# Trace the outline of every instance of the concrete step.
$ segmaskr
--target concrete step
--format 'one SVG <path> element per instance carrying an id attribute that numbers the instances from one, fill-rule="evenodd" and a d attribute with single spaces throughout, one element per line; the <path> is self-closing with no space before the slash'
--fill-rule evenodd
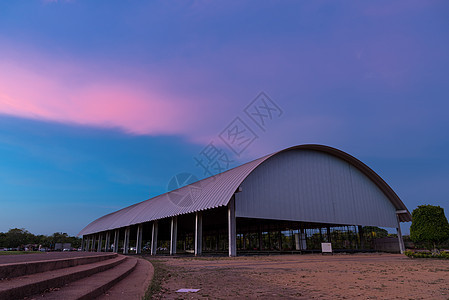
<path id="1" fill-rule="evenodd" d="M 137 258 L 127 257 L 123 263 L 110 269 L 81 279 L 67 284 L 63 286 L 58 290 L 48 292 L 31 297 L 29 299 L 64 300 L 73 300 L 71 299 L 84 300 L 93 299 L 102 295 L 117 283 L 135 270 L 138 260 Z"/>
<path id="2" fill-rule="evenodd" d="M 37 273 L 4 280 L 0 280 L 0 299 L 4 300 L 13 299 L 21 299 L 27 296 L 38 294 L 48 290 L 58 288 L 72 282 L 112 268 L 124 262 L 127 257 L 120 255 L 116 257 L 97 262 L 49 271 L 41 273 Z"/>
<path id="3" fill-rule="evenodd" d="M 152 265 L 147 259 L 137 258 L 137 264 L 135 269 L 127 276 L 116 284 L 110 289 L 102 295 L 95 299 L 100 300 L 121 300 L 126 299 L 130 300 L 135 299 L 142 299 L 145 295 L 147 289 L 150 284 L 154 274 L 154 269 Z"/>
<path id="4" fill-rule="evenodd" d="M 44 272 L 81 265 L 93 263 L 117 257 L 117 254 L 113 253 L 106 253 L 102 255 L 83 256 L 67 258 L 44 260 L 21 262 L 14 263 L 0 264 L 0 279 L 11 278 L 34 274 Z M 29 258 L 33 258 L 32 254 Z"/>

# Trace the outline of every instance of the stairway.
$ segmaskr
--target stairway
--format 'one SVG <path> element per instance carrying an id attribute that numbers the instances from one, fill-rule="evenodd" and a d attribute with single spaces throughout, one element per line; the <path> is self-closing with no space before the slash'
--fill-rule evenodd
<path id="1" fill-rule="evenodd" d="M 31 261 L 19 262 L 0 263 L 0 300 L 13 299 L 94 299 L 108 294 L 108 299 L 119 299 L 126 294 L 128 300 L 139 299 L 143 296 L 152 276 L 152 266 L 148 261 L 136 257 L 119 255 L 114 253 L 83 253 L 79 254 L 75 252 L 69 257 L 59 258 L 57 253 L 49 253 L 44 257 L 39 254 L 27 254 L 27 259 Z M 119 291 L 112 289 L 116 284 L 123 280 Z M 34 255 L 37 260 L 32 261 Z M 116 292 L 107 294 L 111 290 Z M 125 280 L 130 280 L 129 285 Z"/>

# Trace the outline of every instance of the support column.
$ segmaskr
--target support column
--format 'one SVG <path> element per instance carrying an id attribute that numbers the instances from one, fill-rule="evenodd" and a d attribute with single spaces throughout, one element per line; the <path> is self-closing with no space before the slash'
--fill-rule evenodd
<path id="1" fill-rule="evenodd" d="M 218 253 L 219 247 L 219 239 L 220 237 L 218 229 L 217 231 L 215 241 L 216 242 L 215 247 L 215 249 Z"/>
<path id="2" fill-rule="evenodd" d="M 89 250 L 94 251 L 95 251 L 95 235 L 92 235 L 91 245 L 91 249 Z"/>
<path id="3" fill-rule="evenodd" d="M 282 233 L 280 229 L 278 232 L 278 237 L 279 251 L 282 251 Z"/>
<path id="4" fill-rule="evenodd" d="M 260 225 L 259 224 L 258 233 L 259 249 L 259 251 L 262 251 L 263 247 L 263 240 L 262 229 Z"/>
<path id="5" fill-rule="evenodd" d="M 246 233 L 244 233 L 242 234 L 243 240 L 243 250 L 246 250 Z"/>
<path id="6" fill-rule="evenodd" d="M 269 226 L 267 233 L 268 237 L 268 246 L 269 244 L 268 249 L 269 250 L 271 251 L 273 247 L 272 248 L 271 239 L 270 229 L 271 229 Z"/>
<path id="7" fill-rule="evenodd" d="M 237 253 L 236 248 L 236 226 L 235 205 L 235 196 L 233 196 L 230 201 L 228 205 L 228 242 L 229 256 L 232 257 L 236 256 Z"/>
<path id="8" fill-rule="evenodd" d="M 294 230 L 290 229 L 289 231 L 290 239 L 290 244 L 291 250 L 297 249 L 296 248 L 295 246 L 296 244 Z"/>
<path id="9" fill-rule="evenodd" d="M 196 212 L 195 221 L 195 251 L 194 249 L 195 256 L 201 255 L 202 251 L 202 212 Z"/>
<path id="10" fill-rule="evenodd" d="M 396 215 L 397 219 L 397 233 L 399 245 L 400 252 L 402 255 L 405 251 L 405 247 L 402 235 L 402 233 L 400 225 L 400 220 L 398 214 Z"/>
<path id="11" fill-rule="evenodd" d="M 81 247 L 81 251 L 84 251 L 85 249 L 85 239 L 83 234 L 82 238 Z"/>
<path id="12" fill-rule="evenodd" d="M 119 249 L 118 250 L 119 246 L 119 229 L 116 229 L 114 235 L 113 251 L 114 253 L 118 253 Z"/>
<path id="13" fill-rule="evenodd" d="M 153 220 L 152 231 L 151 248 L 151 255 L 156 255 L 157 249 L 157 244 L 158 226 L 158 222 L 156 219 L 154 222 Z"/>
<path id="14" fill-rule="evenodd" d="M 110 246 L 110 233 L 112 232 L 108 231 L 106 232 L 105 247 L 105 252 L 109 252 Z"/>
<path id="15" fill-rule="evenodd" d="M 101 252 L 102 248 L 102 235 L 103 234 L 99 233 L 98 242 L 97 248 L 97 252 Z"/>
<path id="16" fill-rule="evenodd" d="M 125 228 L 124 245 L 123 254 L 128 254 L 129 250 L 129 246 L 130 230 L 130 226 L 128 226 Z"/>
<path id="17" fill-rule="evenodd" d="M 142 238 L 143 224 L 138 224 L 137 230 L 136 245 L 136 254 L 140 254 L 142 249 Z"/>
<path id="18" fill-rule="evenodd" d="M 358 227 L 358 231 L 360 242 L 360 248 L 362 251 L 365 247 L 365 243 L 363 227 L 359 225 Z"/>
<path id="19" fill-rule="evenodd" d="M 306 236 L 304 228 L 301 227 L 300 230 L 300 240 L 301 250 L 305 250 L 307 249 L 307 245 Z"/>
<path id="20" fill-rule="evenodd" d="M 331 240 L 331 233 L 330 226 L 327 226 L 327 242 L 329 243 L 333 242 Z"/>
<path id="21" fill-rule="evenodd" d="M 171 231 L 170 250 L 170 255 L 174 255 L 176 254 L 177 240 L 177 218 L 175 215 L 171 220 Z"/>

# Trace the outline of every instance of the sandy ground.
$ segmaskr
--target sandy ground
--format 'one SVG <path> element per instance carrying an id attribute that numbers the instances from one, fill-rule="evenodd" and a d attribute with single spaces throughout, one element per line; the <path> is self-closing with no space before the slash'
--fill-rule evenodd
<path id="1" fill-rule="evenodd" d="M 257 298 L 274 299 L 278 298 L 291 299 L 449 299 L 449 260 L 419 259 L 410 259 L 402 255 L 382 254 L 340 254 L 336 255 L 300 255 L 260 256 L 229 258 L 211 258 L 165 257 L 155 258 L 169 270 L 162 286 L 162 299 L 228 299 Z M 182 288 L 199 288 L 200 292 L 184 294 L 174 292 Z"/>

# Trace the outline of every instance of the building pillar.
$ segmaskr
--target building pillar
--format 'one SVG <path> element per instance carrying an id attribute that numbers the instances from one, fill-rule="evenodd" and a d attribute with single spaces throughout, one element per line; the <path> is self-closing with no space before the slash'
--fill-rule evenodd
<path id="1" fill-rule="evenodd" d="M 195 251 L 194 249 L 195 256 L 201 255 L 202 251 L 202 212 L 196 212 L 195 221 Z"/>
<path id="2" fill-rule="evenodd" d="M 128 226 L 125 228 L 124 245 L 123 254 L 128 254 L 129 250 L 129 246 L 130 230 L 130 226 Z"/>
<path id="3" fill-rule="evenodd" d="M 400 225 L 400 220 L 398 215 L 396 215 L 397 219 L 397 233 L 399 245 L 400 252 L 402 255 L 405 251 L 405 247 L 402 235 L 402 233 Z"/>
<path id="4" fill-rule="evenodd" d="M 263 247 L 263 240 L 262 229 L 260 225 L 259 224 L 258 233 L 259 249 L 259 251 L 262 251 Z"/>
<path id="5" fill-rule="evenodd" d="M 108 231 L 106 232 L 105 245 L 105 252 L 109 252 L 110 246 L 110 233 L 112 232 Z"/>
<path id="6" fill-rule="evenodd" d="M 365 242 L 363 226 L 360 226 L 359 224 L 358 229 L 358 233 L 360 241 L 360 248 L 361 250 L 365 249 Z"/>
<path id="7" fill-rule="evenodd" d="M 159 221 L 155 220 L 152 225 L 152 230 L 151 247 L 151 255 L 156 255 L 157 251 L 157 244 L 158 226 L 158 222 Z"/>
<path id="8" fill-rule="evenodd" d="M 269 243 L 268 250 L 271 251 L 272 249 L 271 238 L 270 229 L 272 228 L 268 227 L 267 236 L 268 234 L 268 245 Z"/>
<path id="9" fill-rule="evenodd" d="M 215 241 L 216 242 L 215 245 L 215 249 L 218 253 L 219 247 L 219 243 L 220 235 L 218 229 L 217 231 Z"/>
<path id="10" fill-rule="evenodd" d="M 332 242 L 331 235 L 331 233 L 330 226 L 327 226 L 327 242 L 330 243 Z"/>
<path id="11" fill-rule="evenodd" d="M 102 233 L 99 233 L 98 235 L 98 239 L 97 252 L 101 252 L 102 248 Z"/>
<path id="12" fill-rule="evenodd" d="M 136 245 L 136 254 L 141 254 L 142 246 L 142 240 L 143 228 L 143 224 L 138 224 L 137 230 Z"/>
<path id="13" fill-rule="evenodd" d="M 171 218 L 171 231 L 170 250 L 170 255 L 174 255 L 176 254 L 177 240 L 177 217 L 175 216 Z"/>
<path id="14" fill-rule="evenodd" d="M 301 249 L 302 250 L 306 250 L 307 248 L 307 243 L 306 236 L 304 228 L 301 227 L 300 230 L 300 237 L 301 243 L 300 241 Z"/>
<path id="15" fill-rule="evenodd" d="M 95 251 L 95 235 L 92 235 L 91 246 L 90 252 L 91 250 L 92 252 Z"/>
<path id="16" fill-rule="evenodd" d="M 243 243 L 242 244 L 243 250 L 246 250 L 246 233 L 244 233 L 242 234 L 243 242 L 242 240 Z"/>
<path id="17" fill-rule="evenodd" d="M 349 248 L 352 249 L 353 247 L 353 234 L 351 229 L 350 231 L 350 226 L 346 226 L 346 230 L 349 243 Z"/>
<path id="18" fill-rule="evenodd" d="M 278 232 L 279 236 L 279 241 L 278 239 L 279 247 L 279 251 L 282 251 L 282 231 L 279 230 Z"/>
<path id="19" fill-rule="evenodd" d="M 291 250 L 297 249 L 295 247 L 296 243 L 295 238 L 294 230 L 290 229 L 289 231 L 290 237 L 290 244 Z"/>
<path id="20" fill-rule="evenodd" d="M 116 229 L 114 235 L 113 251 L 114 253 L 118 253 L 119 249 L 118 250 L 119 246 L 119 229 Z"/>
<path id="21" fill-rule="evenodd" d="M 232 197 L 228 205 L 228 242 L 229 256 L 232 257 L 236 256 L 237 252 L 236 248 L 236 226 L 235 205 L 235 196 L 232 196 Z"/>
<path id="22" fill-rule="evenodd" d="M 85 249 L 85 239 L 83 234 L 82 238 L 81 247 L 81 251 L 84 251 Z"/>

